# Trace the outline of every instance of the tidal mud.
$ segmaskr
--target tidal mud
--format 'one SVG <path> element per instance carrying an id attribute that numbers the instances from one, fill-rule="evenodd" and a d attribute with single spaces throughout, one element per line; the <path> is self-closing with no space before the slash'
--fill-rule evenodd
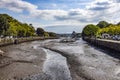
<path id="1" fill-rule="evenodd" d="M 11 61 L 12 62 L 8 65 L 4 66 L 0 68 L 0 80 L 45 80 L 120 80 L 120 62 L 119 58 L 115 58 L 114 56 L 107 55 L 110 53 L 108 52 L 89 45 L 85 42 L 81 40 L 75 41 L 77 42 L 66 43 L 62 43 L 58 42 L 61 40 L 57 39 L 59 40 L 53 40 L 37 41 L 26 43 L 22 43 L 22 44 L 5 47 L 2 48 L 2 49 L 5 53 L 6 58 L 0 58 L 4 61 L 2 62 L 7 61 L 7 62 Z M 4 59 L 8 59 L 9 60 L 4 60 Z M 112 53 L 115 54 L 116 52 Z"/>
<path id="2" fill-rule="evenodd" d="M 13 45 L 0 48 L 5 52 L 4 56 L 6 57 L 2 57 L 0 61 L 1 61 L 1 64 L 0 65 L 2 65 L 4 66 L 1 66 L 0 71 L 0 80 L 18 80 L 24 78 L 24 77 L 36 74 L 44 73 L 42 71 L 44 60 L 45 62 L 46 57 L 45 57 L 46 55 L 43 50 L 37 47 L 39 43 L 39 41 L 35 41 L 33 42 L 29 42 L 16 45 Z M 9 65 L 6 65 L 7 64 Z"/>
<path id="3" fill-rule="evenodd" d="M 79 41 L 71 43 L 61 43 L 57 42 L 53 44 L 52 43 L 48 43 L 50 44 L 43 46 L 46 48 L 59 53 L 67 58 L 69 60 L 67 60 L 70 65 L 71 77 L 72 75 L 73 80 L 120 80 L 120 74 L 119 76 L 120 72 L 119 73 L 120 65 L 120 61 L 117 57 L 116 59 L 114 56 L 107 55 L 109 54 L 109 52 L 99 49 L 96 48 L 87 44 L 87 43 L 81 40 L 79 40 Z M 116 54 L 116 52 L 113 53 Z"/>

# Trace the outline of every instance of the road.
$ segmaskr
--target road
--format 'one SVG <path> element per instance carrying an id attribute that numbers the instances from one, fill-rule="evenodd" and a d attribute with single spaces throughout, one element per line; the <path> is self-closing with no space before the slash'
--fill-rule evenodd
<path id="1" fill-rule="evenodd" d="M 59 40 L 46 40 L 44 41 L 37 41 L 19 44 L 20 45 L 14 45 L 1 48 L 3 49 L 1 50 L 5 51 L 5 57 L 0 59 L 2 60 L 1 61 L 9 63 L 9 62 L 11 63 L 0 68 L 0 80 L 17 80 L 21 79 L 26 80 L 120 80 L 120 58 L 117 58 L 109 55 L 110 52 L 105 51 L 89 45 L 85 42 L 81 40 L 75 41 L 77 42 L 64 43 L 60 43 Z M 116 52 L 115 52 L 111 54 L 116 54 Z"/>

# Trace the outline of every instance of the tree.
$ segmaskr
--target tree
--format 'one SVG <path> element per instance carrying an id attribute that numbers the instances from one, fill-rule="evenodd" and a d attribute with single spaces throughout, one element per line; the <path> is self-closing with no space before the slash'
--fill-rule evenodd
<path id="1" fill-rule="evenodd" d="M 35 29 L 32 24 L 29 24 L 30 28 L 30 32 L 32 33 L 31 36 L 34 36 L 35 34 Z"/>
<path id="2" fill-rule="evenodd" d="M 108 26 L 110 24 L 108 22 L 104 21 L 100 21 L 97 25 L 98 27 L 103 28 Z"/>
<path id="3" fill-rule="evenodd" d="M 30 23 L 29 26 L 33 27 L 32 23 L 31 25 Z"/>
<path id="4" fill-rule="evenodd" d="M 25 30 L 22 29 L 18 31 L 18 35 L 16 36 L 20 37 L 24 37 Z"/>
<path id="5" fill-rule="evenodd" d="M 44 35 L 45 37 L 49 37 L 49 33 L 47 32 L 45 32 Z"/>
<path id="6" fill-rule="evenodd" d="M 85 37 L 91 37 L 96 36 L 97 31 L 100 29 L 99 27 L 92 24 L 88 24 L 90 25 L 86 25 L 83 30 L 82 33 L 82 35 L 83 39 Z"/>
<path id="7" fill-rule="evenodd" d="M 26 37 L 27 35 L 27 37 L 35 35 L 35 30 L 33 26 L 31 25 L 33 24 L 28 25 L 27 23 L 22 23 L 17 20 L 6 14 L 0 14 L 0 36 L 2 34 L 6 36 L 13 36 L 17 37 L 15 36 L 20 37 Z"/>
<path id="8" fill-rule="evenodd" d="M 105 28 L 101 28 L 98 32 L 100 36 L 102 34 L 105 33 L 112 35 L 120 35 L 120 25 L 112 25 L 111 27 L 111 25 Z"/>
<path id="9" fill-rule="evenodd" d="M 52 37 L 56 37 L 57 36 L 56 33 L 52 32 L 48 32 L 49 36 Z"/>
<path id="10" fill-rule="evenodd" d="M 6 31 L 7 31 L 10 25 L 9 25 L 8 21 L 4 16 L 0 14 L 0 36 L 3 32 L 3 35 L 6 35 Z"/>
<path id="11" fill-rule="evenodd" d="M 44 36 L 45 31 L 43 31 L 45 30 L 41 28 L 37 28 L 36 32 L 38 36 Z"/>
<path id="12" fill-rule="evenodd" d="M 10 26 L 8 30 L 7 31 L 7 35 L 10 36 L 16 37 L 17 36 L 17 32 L 15 26 Z"/>
<path id="13" fill-rule="evenodd" d="M 120 25 L 120 22 L 118 22 L 117 25 Z"/>
<path id="14" fill-rule="evenodd" d="M 33 36 L 34 36 L 35 32 L 35 30 L 33 26 L 31 25 L 26 24 L 28 23 L 23 23 L 25 24 L 22 24 L 24 32 L 25 30 L 25 35 L 26 37 Z"/>

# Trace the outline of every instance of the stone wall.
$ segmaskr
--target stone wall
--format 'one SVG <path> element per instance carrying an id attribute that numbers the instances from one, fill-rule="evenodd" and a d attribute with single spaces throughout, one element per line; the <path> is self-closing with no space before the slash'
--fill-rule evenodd
<path id="1" fill-rule="evenodd" d="M 99 47 L 102 47 L 110 49 L 117 51 L 119 51 L 120 53 L 120 41 L 107 40 L 99 39 L 86 39 L 84 40 L 91 44 L 95 45 Z"/>
<path id="2" fill-rule="evenodd" d="M 20 43 L 33 41 L 40 40 L 53 39 L 59 39 L 55 37 L 50 37 L 46 38 L 42 37 L 34 37 L 32 38 L 19 38 L 11 40 L 12 39 L 6 39 L 1 42 L 0 43 L 0 47 L 7 46 L 8 45 L 19 44 Z"/>

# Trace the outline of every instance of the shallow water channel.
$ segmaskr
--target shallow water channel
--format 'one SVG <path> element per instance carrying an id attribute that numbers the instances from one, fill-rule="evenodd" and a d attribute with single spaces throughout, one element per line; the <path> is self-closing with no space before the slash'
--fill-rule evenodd
<path id="1" fill-rule="evenodd" d="M 72 80 L 69 69 L 67 63 L 66 58 L 59 54 L 55 52 L 45 49 L 44 50 L 47 54 L 47 59 L 44 64 L 43 70 L 45 73 L 50 75 L 51 77 L 52 75 L 52 80 Z"/>

